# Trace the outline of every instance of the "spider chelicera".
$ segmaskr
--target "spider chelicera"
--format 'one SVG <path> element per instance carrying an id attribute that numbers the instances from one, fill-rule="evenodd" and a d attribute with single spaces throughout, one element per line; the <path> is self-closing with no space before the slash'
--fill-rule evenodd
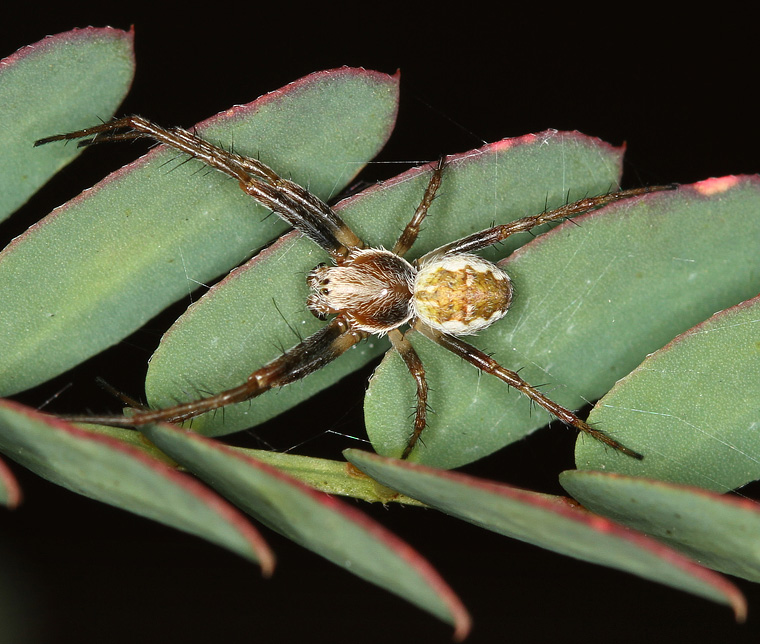
<path id="1" fill-rule="evenodd" d="M 423 364 L 401 328 L 405 325 L 518 390 L 562 421 L 626 455 L 640 459 L 641 455 L 621 444 L 555 402 L 483 352 L 463 341 L 460 336 L 475 334 L 506 315 L 514 293 L 509 276 L 500 267 L 473 254 L 516 233 L 529 231 L 540 224 L 570 218 L 619 200 L 663 188 L 641 188 L 586 198 L 550 211 L 479 231 L 429 252 L 413 262 L 403 259 L 417 238 L 422 223 L 442 181 L 445 158 L 435 165 L 420 204 L 391 250 L 368 247 L 327 204 L 297 184 L 281 177 L 260 161 L 220 148 L 181 128 L 162 128 L 139 116 L 129 116 L 86 129 L 40 139 L 35 145 L 83 137 L 80 145 L 146 137 L 168 145 L 236 179 L 242 190 L 315 242 L 330 255 L 333 265 L 319 265 L 308 274 L 307 282 L 312 291 L 306 303 L 310 311 L 324 321 L 333 316 L 322 329 L 251 374 L 243 384 L 220 393 L 160 409 L 135 409 L 129 416 L 76 416 L 68 420 L 131 427 L 162 421 L 178 423 L 231 404 L 249 400 L 269 390 L 296 381 L 316 371 L 371 334 L 387 335 L 416 383 L 417 397 L 414 426 L 401 458 L 407 458 L 418 445 L 426 423 L 428 386 Z"/>

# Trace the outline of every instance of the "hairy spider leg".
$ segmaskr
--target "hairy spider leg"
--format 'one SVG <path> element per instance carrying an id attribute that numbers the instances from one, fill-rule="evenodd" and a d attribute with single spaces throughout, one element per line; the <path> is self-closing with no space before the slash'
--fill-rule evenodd
<path id="1" fill-rule="evenodd" d="M 506 369 L 485 353 L 456 337 L 436 330 L 417 319 L 414 325 L 415 329 L 433 341 L 456 354 L 477 368 L 500 379 L 540 405 L 559 420 L 573 426 L 597 440 L 633 458 L 642 459 L 641 455 L 619 443 L 602 432 L 592 427 L 569 410 L 554 402 L 521 378 L 516 372 Z M 522 218 L 509 223 L 483 230 L 445 245 L 427 254 L 417 261 L 421 263 L 448 254 L 468 253 L 482 249 L 503 241 L 512 234 L 526 232 L 539 225 L 579 215 L 614 202 L 657 191 L 673 189 L 673 186 L 657 186 L 633 189 L 594 197 L 589 197 L 540 214 Z M 414 432 L 404 453 L 405 457 L 409 455 L 418 441 L 424 427 L 416 423 Z"/>
<path id="2" fill-rule="evenodd" d="M 394 329 L 387 334 L 394 348 L 402 358 L 414 380 L 417 388 L 416 395 L 415 421 L 413 431 L 401 456 L 405 460 L 412 452 L 426 426 L 427 420 L 427 406 L 428 388 L 424 366 L 413 346 L 399 329 Z"/>
<path id="3" fill-rule="evenodd" d="M 442 157 L 433 171 L 421 201 L 412 218 L 398 239 L 392 250 L 393 253 L 402 257 L 409 251 L 417 239 L 421 225 L 430 207 L 441 184 L 443 171 L 446 162 L 445 157 Z"/>
<path id="4" fill-rule="evenodd" d="M 35 146 L 57 141 L 92 137 L 79 143 L 84 145 L 141 138 L 150 138 L 181 151 L 238 180 L 242 189 L 309 237 L 330 254 L 336 264 L 341 265 L 351 251 L 362 249 L 365 245 L 328 205 L 297 184 L 282 178 L 260 161 L 220 148 L 181 128 L 164 128 L 138 116 L 129 116 L 78 131 L 37 140 Z M 181 422 L 226 405 L 251 399 L 272 388 L 284 385 L 311 373 L 338 356 L 368 334 L 346 329 L 345 334 L 335 337 L 329 332 L 336 325 L 349 324 L 339 316 L 327 327 L 252 374 L 243 385 L 208 397 L 162 409 L 137 411 L 128 417 L 110 416 L 67 416 L 67 420 L 127 426 L 136 426 L 160 421 Z M 391 330 L 391 342 L 404 360 L 417 385 L 418 399 L 413 437 L 404 453 L 404 458 L 411 452 L 426 424 L 427 386 L 423 364 L 411 344 L 398 330 Z M 434 170 L 419 206 L 397 241 L 393 253 L 404 255 L 416 240 L 420 227 L 440 185 L 445 161 L 443 157 Z M 309 360 L 312 355 L 322 356 L 322 360 Z M 273 369 L 280 377 L 272 377 Z"/>
<path id="5" fill-rule="evenodd" d="M 405 459 L 411 454 L 427 424 L 427 410 L 428 386 L 424 366 L 413 346 L 399 329 L 389 331 L 388 336 L 394 348 L 403 360 L 416 384 L 416 405 L 413 431 L 400 458 Z M 443 172 L 446 162 L 446 158 L 442 156 L 434 169 L 422 198 L 410 221 L 402 232 L 394 246 L 392 252 L 402 257 L 411 249 L 419 234 L 421 225 L 424 220 L 441 184 Z"/>
<path id="6" fill-rule="evenodd" d="M 480 370 L 496 377 L 537 403 L 558 419 L 576 428 L 602 443 L 638 460 L 643 459 L 642 455 L 616 441 L 601 431 L 592 427 L 582 420 L 571 411 L 553 401 L 525 381 L 515 372 L 502 367 L 499 363 L 482 351 L 454 336 L 442 333 L 418 321 L 414 328 L 441 346 L 456 354 Z"/>
<path id="7" fill-rule="evenodd" d="M 183 422 L 207 412 L 257 397 L 267 391 L 299 380 L 320 369 L 366 337 L 366 333 L 353 330 L 345 318 L 339 315 L 317 332 L 248 376 L 245 383 L 214 395 L 164 408 L 151 410 L 138 410 L 128 416 L 105 415 L 101 416 L 61 416 L 66 420 L 73 422 L 97 423 L 114 426 L 133 427 L 158 422 Z"/>
<path id="8" fill-rule="evenodd" d="M 467 253 L 480 250 L 503 241 L 515 233 L 526 232 L 539 225 L 578 216 L 612 203 L 655 192 L 672 190 L 676 187 L 672 185 L 636 188 L 598 196 L 585 198 L 549 211 L 515 220 L 509 223 L 495 226 L 472 234 L 433 250 L 417 260 L 419 264 L 436 257 L 448 254 Z"/>
<path id="9" fill-rule="evenodd" d="M 346 258 L 351 250 L 364 248 L 364 244 L 329 206 L 297 184 L 282 178 L 260 161 L 240 155 L 217 146 L 181 128 L 164 128 L 138 116 L 128 116 L 95 126 L 69 133 L 44 138 L 35 142 L 35 146 L 57 141 L 92 137 L 79 144 L 90 145 L 109 141 L 139 138 L 150 138 L 185 153 L 238 180 L 242 189 L 262 205 L 274 211 L 285 221 L 306 235 L 331 255 L 334 261 L 339 264 Z M 121 132 L 128 127 L 129 132 Z"/>

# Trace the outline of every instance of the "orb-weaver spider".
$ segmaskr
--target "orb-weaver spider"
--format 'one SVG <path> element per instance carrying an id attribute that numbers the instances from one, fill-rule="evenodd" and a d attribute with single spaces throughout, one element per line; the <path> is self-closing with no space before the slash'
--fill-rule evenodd
<path id="1" fill-rule="evenodd" d="M 159 409 L 137 409 L 129 416 L 75 416 L 68 420 L 132 427 L 161 421 L 181 422 L 230 404 L 249 400 L 269 390 L 299 380 L 330 362 L 371 334 L 387 335 L 415 380 L 417 392 L 414 426 L 401 458 L 407 458 L 418 445 L 426 425 L 428 385 L 423 364 L 400 327 L 406 325 L 517 390 L 561 420 L 609 446 L 637 459 L 642 455 L 622 445 L 555 402 L 483 352 L 460 339 L 461 335 L 475 334 L 506 315 L 514 293 L 508 275 L 496 265 L 471 253 L 501 242 L 514 233 L 525 232 L 541 224 L 569 218 L 613 202 L 663 188 L 642 188 L 591 197 L 545 212 L 477 232 L 433 250 L 411 263 L 403 258 L 417 238 L 422 223 L 442 181 L 445 158 L 436 165 L 416 211 L 391 250 L 368 247 L 328 205 L 302 187 L 281 177 L 260 161 L 225 150 L 181 128 L 162 128 L 139 116 L 129 116 L 86 129 L 38 140 L 35 146 L 61 140 L 84 138 L 80 145 L 145 137 L 179 150 L 236 179 L 242 190 L 315 242 L 331 256 L 333 266 L 319 265 L 308 274 L 307 282 L 312 291 L 306 305 L 320 320 L 334 316 L 322 329 L 251 374 L 243 384 L 213 395 Z"/>

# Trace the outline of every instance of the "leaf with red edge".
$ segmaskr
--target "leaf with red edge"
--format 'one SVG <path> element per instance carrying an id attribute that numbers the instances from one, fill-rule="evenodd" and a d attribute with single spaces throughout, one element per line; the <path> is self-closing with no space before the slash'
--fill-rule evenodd
<path id="1" fill-rule="evenodd" d="M 714 312 L 757 295 L 760 290 L 760 177 L 750 176 L 715 179 L 622 201 L 563 223 L 515 251 L 500 265 L 511 276 L 516 295 L 507 316 L 483 332 L 466 339 L 535 386 L 541 385 L 550 399 L 572 410 L 600 397 L 651 353 Z M 428 401 L 434 413 L 411 459 L 438 467 L 455 467 L 478 458 L 551 421 L 551 415 L 499 381 L 414 333 L 408 337 L 421 357 L 431 389 Z M 692 411 L 709 411 L 700 399 L 711 389 L 709 372 L 685 377 L 679 369 L 668 374 L 649 373 L 646 378 L 663 384 L 650 390 L 646 410 L 630 396 L 616 410 L 599 406 L 589 420 L 630 448 L 646 456 L 640 462 L 582 435 L 576 451 L 579 468 L 621 467 L 626 473 L 643 475 L 651 463 L 661 463 L 660 472 L 681 470 L 696 477 L 697 468 L 678 468 L 678 453 L 693 453 L 695 460 L 710 462 L 710 455 L 694 449 L 700 443 L 719 459 L 731 448 L 681 422 L 682 435 L 693 442 L 669 443 L 667 423 L 678 424 L 678 418 L 668 418 L 670 402 L 677 417 L 683 392 L 679 383 L 691 380 L 705 383 L 691 391 Z M 373 410 L 374 423 L 387 425 L 389 436 L 395 436 L 395 448 L 376 441 L 368 420 L 368 430 L 378 453 L 399 456 L 411 432 L 408 410 L 414 407 L 416 387 L 404 363 L 395 352 L 389 352 L 377 370 L 365 400 L 365 410 Z M 725 353 L 723 367 L 743 393 L 746 422 L 758 383 L 757 350 L 751 343 L 735 347 L 748 371 L 738 374 Z M 755 469 L 760 452 L 752 447 L 747 455 L 733 454 L 732 461 Z M 732 404 L 727 380 L 719 389 L 724 392 L 720 407 Z M 752 421 L 737 447 L 752 444 Z M 641 431 L 627 428 L 627 419 L 641 426 Z M 709 424 L 700 430 L 720 436 Z M 615 422 L 615 411 L 624 422 Z"/>
<path id="2" fill-rule="evenodd" d="M 428 562 L 407 544 L 356 509 L 326 494 L 313 490 L 269 465 L 200 435 L 165 424 L 145 427 L 144 433 L 153 443 L 237 505 L 273 529 L 362 578 L 396 594 L 454 626 L 456 639 L 462 640 L 470 629 L 470 616 L 452 590 Z"/>
<path id="3" fill-rule="evenodd" d="M 294 342 L 294 330 L 304 338 L 323 326 L 305 306 L 309 291 L 303 276 L 329 257 L 311 241 L 297 234 L 283 237 L 211 289 L 174 324 L 151 359 L 146 382 L 146 395 L 151 406 L 159 407 L 194 398 L 198 388 L 213 392 L 236 386 Z M 441 186 L 419 238 L 407 257 L 411 259 L 464 235 L 556 205 L 567 199 L 606 192 L 619 178 L 623 150 L 582 134 L 550 131 L 500 141 L 469 152 L 448 156 Z M 435 163 L 412 169 L 336 204 L 336 210 L 367 244 L 391 248 L 421 200 Z M 375 337 L 357 345 L 333 363 L 306 378 L 295 387 L 284 387 L 258 397 L 255 402 L 229 406 L 224 415 L 211 413 L 193 420 L 193 429 L 206 435 L 231 433 L 269 419 L 333 383 L 388 348 L 387 339 Z M 414 404 L 415 387 L 405 365 L 391 353 L 375 374 L 364 406 L 370 440 L 379 452 L 394 443 L 400 454 L 411 430 L 407 409 Z M 431 414 L 426 453 L 457 465 L 504 445 L 500 432 L 490 431 L 475 444 L 467 433 L 486 423 L 481 414 L 471 413 L 472 395 L 467 401 L 467 414 L 455 413 L 463 406 L 446 400 L 465 390 L 457 384 L 456 391 L 440 395 L 443 400 L 430 403 L 437 413 Z M 496 248 L 485 249 L 482 254 L 495 260 L 531 237 L 517 234 Z M 431 377 L 431 401 L 451 380 Z M 426 356 L 424 363 L 437 376 L 440 370 L 434 356 Z M 490 389 L 495 401 L 502 401 L 507 387 L 497 386 Z M 480 409 L 498 409 L 498 405 L 485 402 Z M 398 363 L 385 375 L 387 362 Z M 475 381 L 478 373 L 465 365 Z M 447 433 L 436 423 L 442 423 L 449 429 Z M 433 346 L 433 353 L 447 353 Z"/>
<path id="4" fill-rule="evenodd" d="M 570 499 L 533 492 L 453 472 L 441 470 L 350 449 L 343 453 L 351 463 L 380 482 L 446 513 L 486 528 L 572 557 L 622 570 L 731 606 L 738 620 L 742 621 L 746 614 L 745 600 L 738 589 L 723 577 L 698 565 L 665 545 L 613 522 L 580 509 Z"/>
<path id="5" fill-rule="evenodd" d="M 53 131 L 73 131 L 111 117 L 129 90 L 134 74 L 133 31 L 126 32 L 108 27 L 98 28 L 88 27 L 54 35 L 19 50 L 0 62 L 0 148 L 0 220 L 5 218 L 28 199 L 33 193 L 80 152 L 75 145 L 50 147 L 41 150 L 33 148 L 33 142 Z"/>
<path id="6" fill-rule="evenodd" d="M 0 458 L 0 503 L 12 509 L 16 508 L 21 503 L 22 497 L 22 493 L 17 481 L 6 464 Z"/>
<path id="7" fill-rule="evenodd" d="M 274 558 L 266 543 L 241 513 L 219 496 L 193 478 L 170 467 L 141 450 L 109 436 L 91 432 L 10 401 L 0 401 L 0 451 L 42 477 L 78 493 L 152 519 L 206 539 L 260 564 L 265 576 L 273 571 Z"/>
<path id="8" fill-rule="evenodd" d="M 645 455 L 643 461 L 621 458 L 585 440 L 576 444 L 576 463 L 579 469 L 614 471 L 618 473 L 691 485 L 722 492 L 738 488 L 760 478 L 760 314 L 760 295 L 719 312 L 675 338 L 661 349 L 651 354 L 633 371 L 617 383 L 592 411 L 588 419 L 605 430 L 614 431 L 622 442 L 633 445 Z M 752 239 L 746 245 L 757 255 L 756 240 Z M 740 249 L 732 248 L 723 252 L 739 255 Z M 760 191 L 755 206 L 760 207 Z"/>
<path id="9" fill-rule="evenodd" d="M 758 548 L 758 536 L 760 532 L 760 505 L 754 500 L 709 492 L 700 488 L 610 473 L 577 470 L 563 472 L 559 478 L 564 488 L 590 510 L 659 539 L 709 567 L 756 582 L 760 581 L 760 552 Z"/>
<path id="10" fill-rule="evenodd" d="M 620 179 L 623 150 L 576 132 L 548 131 L 495 142 L 478 150 L 448 158 L 450 162 L 420 238 L 411 251 L 410 258 L 482 229 L 563 205 L 570 201 L 611 191 Z M 422 440 L 409 459 L 442 468 L 454 468 L 486 456 L 548 422 L 545 414 L 531 409 L 525 397 L 416 333 L 408 335 L 423 363 L 430 388 L 428 402 L 432 411 Z M 385 456 L 401 456 L 413 430 L 408 410 L 416 405 L 416 387 L 405 364 L 394 350 L 387 353 L 371 378 L 364 404 L 366 428 L 374 449 Z M 535 328 L 524 323 L 522 337 L 516 340 L 512 334 L 516 324 L 535 319 L 529 312 L 551 298 L 525 284 L 523 275 L 510 273 L 515 289 L 515 301 L 506 317 L 477 335 L 468 336 L 467 341 L 495 357 L 507 367 L 533 373 Z M 346 204 L 345 213 L 376 203 L 375 211 L 409 212 L 408 208 L 390 208 L 394 203 L 419 201 L 424 185 L 420 178 L 403 175 L 385 185 L 357 196 L 354 203 Z M 550 227 L 542 226 L 523 234 L 516 234 L 501 243 L 477 253 L 492 261 L 500 260 Z M 564 280 L 563 256 L 559 255 L 551 265 L 538 266 L 531 280 Z M 565 311 L 549 316 L 535 315 L 539 325 L 562 319 Z M 546 374 L 540 374 L 536 383 L 546 382 Z"/>
<path id="11" fill-rule="evenodd" d="M 19 237 L 0 254 L 0 290 L 3 294 L 0 342 L 0 394 L 9 395 L 45 381 L 124 338 L 170 304 L 237 265 L 288 227 L 241 191 L 237 182 L 218 172 L 198 172 L 201 162 L 189 162 L 175 151 L 160 146 L 56 210 Z M 264 161 L 276 171 L 308 187 L 314 194 L 329 200 L 384 146 L 395 121 L 399 78 L 364 70 L 345 68 L 313 74 L 246 105 L 234 107 L 197 125 L 196 133 L 211 141 Z M 43 132 L 39 136 L 59 134 L 62 126 Z M 57 141 L 36 150 L 65 146 Z M 107 156 L 107 147 L 89 151 Z"/>

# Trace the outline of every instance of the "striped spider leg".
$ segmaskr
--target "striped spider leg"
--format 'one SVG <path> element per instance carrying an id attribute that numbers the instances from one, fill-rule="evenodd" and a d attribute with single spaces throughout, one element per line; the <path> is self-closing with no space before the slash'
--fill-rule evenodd
<path id="1" fill-rule="evenodd" d="M 505 316 L 513 296 L 509 275 L 494 264 L 471 253 L 541 224 L 565 219 L 616 201 L 661 188 L 630 190 L 582 200 L 553 210 L 478 232 L 434 250 L 412 263 L 403 257 L 411 249 L 442 180 L 446 161 L 442 159 L 434 168 L 419 205 L 392 250 L 369 248 L 342 220 L 333 209 L 299 185 L 282 178 L 263 163 L 216 146 L 181 128 L 162 128 L 139 116 L 129 116 L 90 128 L 37 141 L 36 145 L 71 139 L 83 139 L 80 145 L 147 137 L 178 150 L 237 180 L 241 189 L 327 251 L 333 264 L 316 266 L 306 278 L 312 292 L 307 301 L 308 310 L 321 319 L 333 318 L 320 330 L 249 375 L 245 383 L 219 393 L 160 409 L 136 409 L 128 416 L 68 416 L 68 420 L 132 427 L 158 422 L 182 422 L 212 410 L 251 399 L 271 389 L 292 383 L 323 367 L 369 335 L 387 335 L 416 382 L 417 398 L 414 428 L 401 458 L 407 458 L 419 443 L 426 424 L 428 386 L 422 361 L 400 328 L 406 325 L 523 393 L 559 419 L 628 456 L 642 458 L 553 401 L 481 351 L 457 337 L 476 333 Z"/>
<path id="2" fill-rule="evenodd" d="M 412 327 L 428 338 L 462 358 L 480 370 L 496 377 L 522 393 L 563 422 L 574 427 L 601 442 L 633 458 L 642 459 L 641 455 L 619 443 L 601 431 L 592 427 L 571 411 L 556 403 L 525 381 L 514 371 L 505 368 L 487 354 L 457 336 L 473 334 L 490 325 L 506 313 L 512 298 L 512 288 L 508 275 L 497 266 L 471 253 L 501 242 L 516 233 L 526 232 L 541 224 L 573 217 L 623 199 L 655 191 L 671 189 L 671 185 L 628 190 L 583 199 L 552 210 L 480 231 L 445 245 L 428 253 L 417 260 L 420 276 L 415 291 L 417 314 Z M 403 454 L 404 459 L 410 454 L 424 429 L 424 411 L 418 404 L 414 433 Z M 471 289 L 460 286 L 459 281 L 472 282 L 485 278 L 489 279 L 482 300 L 476 300 Z M 426 386 L 420 389 L 418 376 L 418 401 L 426 392 Z M 451 274 L 460 270 L 460 277 L 453 281 Z M 415 372 L 410 360 L 406 360 L 410 371 Z M 493 294 L 493 301 L 487 300 Z"/>

